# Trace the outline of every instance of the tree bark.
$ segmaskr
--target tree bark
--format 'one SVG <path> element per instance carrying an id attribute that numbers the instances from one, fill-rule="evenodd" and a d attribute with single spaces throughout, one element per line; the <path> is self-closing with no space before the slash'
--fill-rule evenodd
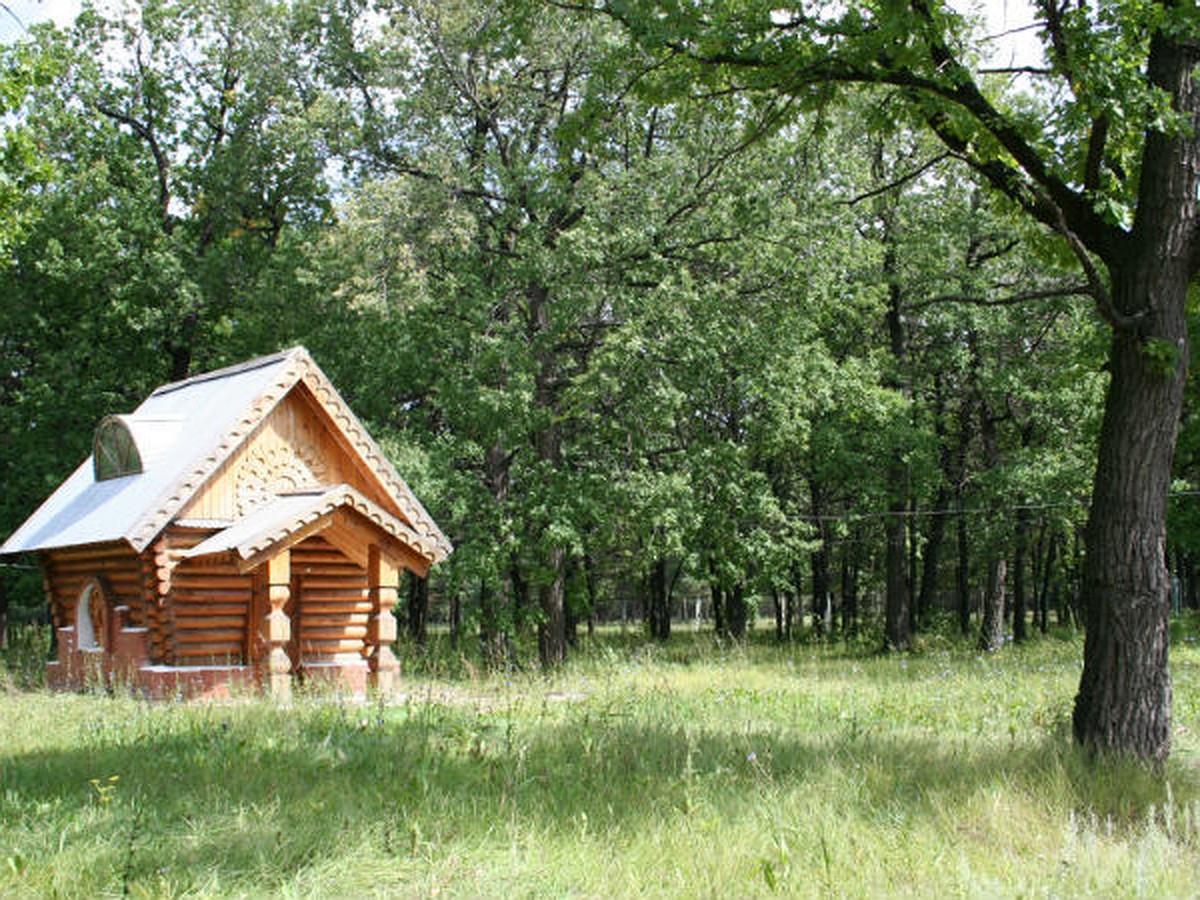
<path id="1" fill-rule="evenodd" d="M 653 566 L 650 577 L 650 588 L 648 604 L 648 619 L 650 635 L 653 639 L 666 642 L 669 638 L 671 631 L 671 616 L 668 574 L 668 561 L 661 556 Z"/>
<path id="2" fill-rule="evenodd" d="M 1007 573 L 1007 562 L 1001 555 L 991 561 L 988 567 L 988 575 L 985 590 L 979 641 L 979 648 L 986 652 L 998 651 L 1003 645 L 1004 608 L 1005 604 L 1005 584 Z"/>
<path id="3" fill-rule="evenodd" d="M 956 586 L 958 619 L 960 631 L 964 637 L 969 636 L 970 630 L 972 606 L 970 594 L 970 549 L 966 515 L 962 493 L 959 488 L 956 500 L 957 517 L 956 524 L 957 546 Z"/>
<path id="4" fill-rule="evenodd" d="M 1027 585 L 1026 577 L 1029 537 L 1029 511 L 1023 507 L 1019 507 L 1016 513 L 1016 525 L 1013 570 L 1013 585 L 1012 616 L 1013 638 L 1015 643 L 1024 642 L 1028 637 L 1026 617 L 1027 613 Z"/>
<path id="5" fill-rule="evenodd" d="M 740 583 L 727 593 L 728 601 L 727 617 L 730 637 L 737 641 L 745 640 L 747 632 L 747 607 L 744 594 L 744 586 Z"/>
<path id="6" fill-rule="evenodd" d="M 1166 498 L 1185 380 L 1186 338 L 1183 289 L 1170 303 L 1171 284 L 1157 271 L 1120 279 L 1114 287 L 1126 294 L 1158 294 L 1156 336 L 1182 349 L 1170 373 L 1148 358 L 1144 339 L 1120 330 L 1114 336 L 1110 356 L 1111 375 L 1085 542 L 1083 614 L 1086 631 L 1083 672 L 1073 716 L 1075 738 L 1091 751 L 1127 753 L 1155 761 L 1164 760 L 1169 752 L 1171 695 L 1168 660 L 1169 581 L 1165 557 Z"/>
<path id="7" fill-rule="evenodd" d="M 849 553 L 845 553 L 842 559 L 841 581 L 842 585 L 842 628 L 844 635 L 853 636 L 857 634 L 858 605 L 858 561 Z"/>
<path id="8" fill-rule="evenodd" d="M 1166 502 L 1186 380 L 1188 341 L 1185 309 L 1188 287 L 1200 264 L 1200 239 L 1196 193 L 1200 175 L 1200 89 L 1194 73 L 1200 62 L 1200 42 L 1153 33 L 1147 69 L 1148 80 L 1173 98 L 1173 105 L 1189 121 L 1190 131 L 1169 135 L 1150 129 L 1143 148 L 1137 212 L 1126 256 L 1107 259 L 1116 321 L 1109 356 L 1110 374 L 1087 535 L 1082 604 L 1086 630 L 1083 671 L 1073 717 L 1075 740 L 1092 753 L 1130 755 L 1158 763 L 1166 759 L 1170 746 L 1171 687 L 1168 664 L 1169 579 L 1165 562 Z"/>
<path id="9" fill-rule="evenodd" d="M 429 603 L 428 579 L 419 577 L 410 573 L 407 609 L 407 622 L 409 634 L 413 641 L 420 646 L 424 646 L 427 639 L 427 627 Z"/>

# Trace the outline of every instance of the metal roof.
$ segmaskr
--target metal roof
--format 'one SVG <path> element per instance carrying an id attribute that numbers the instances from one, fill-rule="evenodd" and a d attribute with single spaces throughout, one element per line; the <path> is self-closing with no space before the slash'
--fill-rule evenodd
<path id="1" fill-rule="evenodd" d="M 450 552 L 450 544 L 306 351 L 299 347 L 157 388 L 133 413 L 123 417 L 142 454 L 142 472 L 96 482 L 90 456 L 0 548 L 0 555 L 86 544 L 126 541 L 139 552 L 147 547 L 217 469 L 300 380 L 307 383 L 329 417 L 330 426 L 339 430 L 379 480 L 418 536 L 426 538 L 436 562 Z"/>

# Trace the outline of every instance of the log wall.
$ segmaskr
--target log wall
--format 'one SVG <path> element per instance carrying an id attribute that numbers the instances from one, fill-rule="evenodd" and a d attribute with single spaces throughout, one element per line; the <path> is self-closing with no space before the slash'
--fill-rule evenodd
<path id="1" fill-rule="evenodd" d="M 250 622 L 254 581 L 252 574 L 239 574 L 235 561 L 228 557 L 182 558 L 182 553 L 212 534 L 208 529 L 169 529 L 155 547 L 155 573 L 158 593 L 162 601 L 151 629 L 151 655 L 171 665 L 193 665 L 205 663 L 242 664 L 246 663 L 248 626 Z"/>
<path id="2" fill-rule="evenodd" d="M 293 583 L 300 587 L 301 597 L 293 613 L 293 633 L 299 635 L 301 662 L 328 662 L 338 655 L 363 655 L 371 606 L 369 598 L 366 571 L 320 537 L 312 537 L 294 546 L 291 551 Z"/>
<path id="3" fill-rule="evenodd" d="M 99 578 L 104 586 L 110 606 L 124 605 L 129 607 L 129 625 L 145 626 L 148 598 L 142 576 L 142 562 L 131 548 L 123 542 L 76 547 L 49 551 L 42 556 L 44 582 L 55 627 L 74 626 L 75 609 L 84 585 L 92 578 Z"/>

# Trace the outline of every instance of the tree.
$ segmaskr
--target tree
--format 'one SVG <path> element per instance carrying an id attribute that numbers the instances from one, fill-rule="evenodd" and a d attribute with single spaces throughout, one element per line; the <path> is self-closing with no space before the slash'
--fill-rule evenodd
<path id="1" fill-rule="evenodd" d="M 1195 75 L 1200 56 L 1200 10 L 1192 3 L 1070 4 L 1047 0 L 1038 3 L 1048 64 L 1027 73 L 1056 92 L 1057 108 L 1052 112 L 1002 90 L 972 52 L 963 20 L 939 0 L 828 7 L 781 3 L 714 2 L 692 4 L 611 2 L 603 7 L 626 22 L 642 42 L 693 66 L 699 79 L 735 78 L 737 86 L 822 103 L 836 84 L 873 84 L 893 88 L 900 113 L 921 122 L 1021 212 L 1055 233 L 1075 256 L 1097 310 L 1110 326 L 1109 381 L 1086 539 L 1084 668 L 1073 717 L 1075 741 L 1089 750 L 1163 761 L 1169 752 L 1171 691 L 1167 660 L 1168 581 L 1165 560 L 1166 497 L 1183 397 L 1187 357 L 1186 294 L 1200 264 L 1195 190 L 1200 171 L 1200 90 Z"/>

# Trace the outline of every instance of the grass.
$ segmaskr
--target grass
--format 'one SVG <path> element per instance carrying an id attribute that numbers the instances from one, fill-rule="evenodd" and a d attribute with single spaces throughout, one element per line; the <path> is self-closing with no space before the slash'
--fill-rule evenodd
<path id="1" fill-rule="evenodd" d="M 985 657 L 953 641 L 935 638 L 911 655 L 889 658 L 830 645 L 721 647 L 704 635 L 681 634 L 664 648 L 614 636 L 601 637 L 554 677 L 444 675 L 470 666 L 434 663 L 406 680 L 407 700 L 388 705 L 302 695 L 287 709 L 251 697 L 226 704 L 149 704 L 127 696 L 53 694 L 16 688 L 0 689 L 0 896 L 574 897 L 889 896 L 1195 896 L 1200 894 L 1200 649 L 1181 632 L 1173 649 L 1176 733 L 1173 759 L 1161 774 L 1126 764 L 1086 762 L 1071 749 L 1067 725 L 1082 649 L 1074 637 L 1048 638 Z"/>

